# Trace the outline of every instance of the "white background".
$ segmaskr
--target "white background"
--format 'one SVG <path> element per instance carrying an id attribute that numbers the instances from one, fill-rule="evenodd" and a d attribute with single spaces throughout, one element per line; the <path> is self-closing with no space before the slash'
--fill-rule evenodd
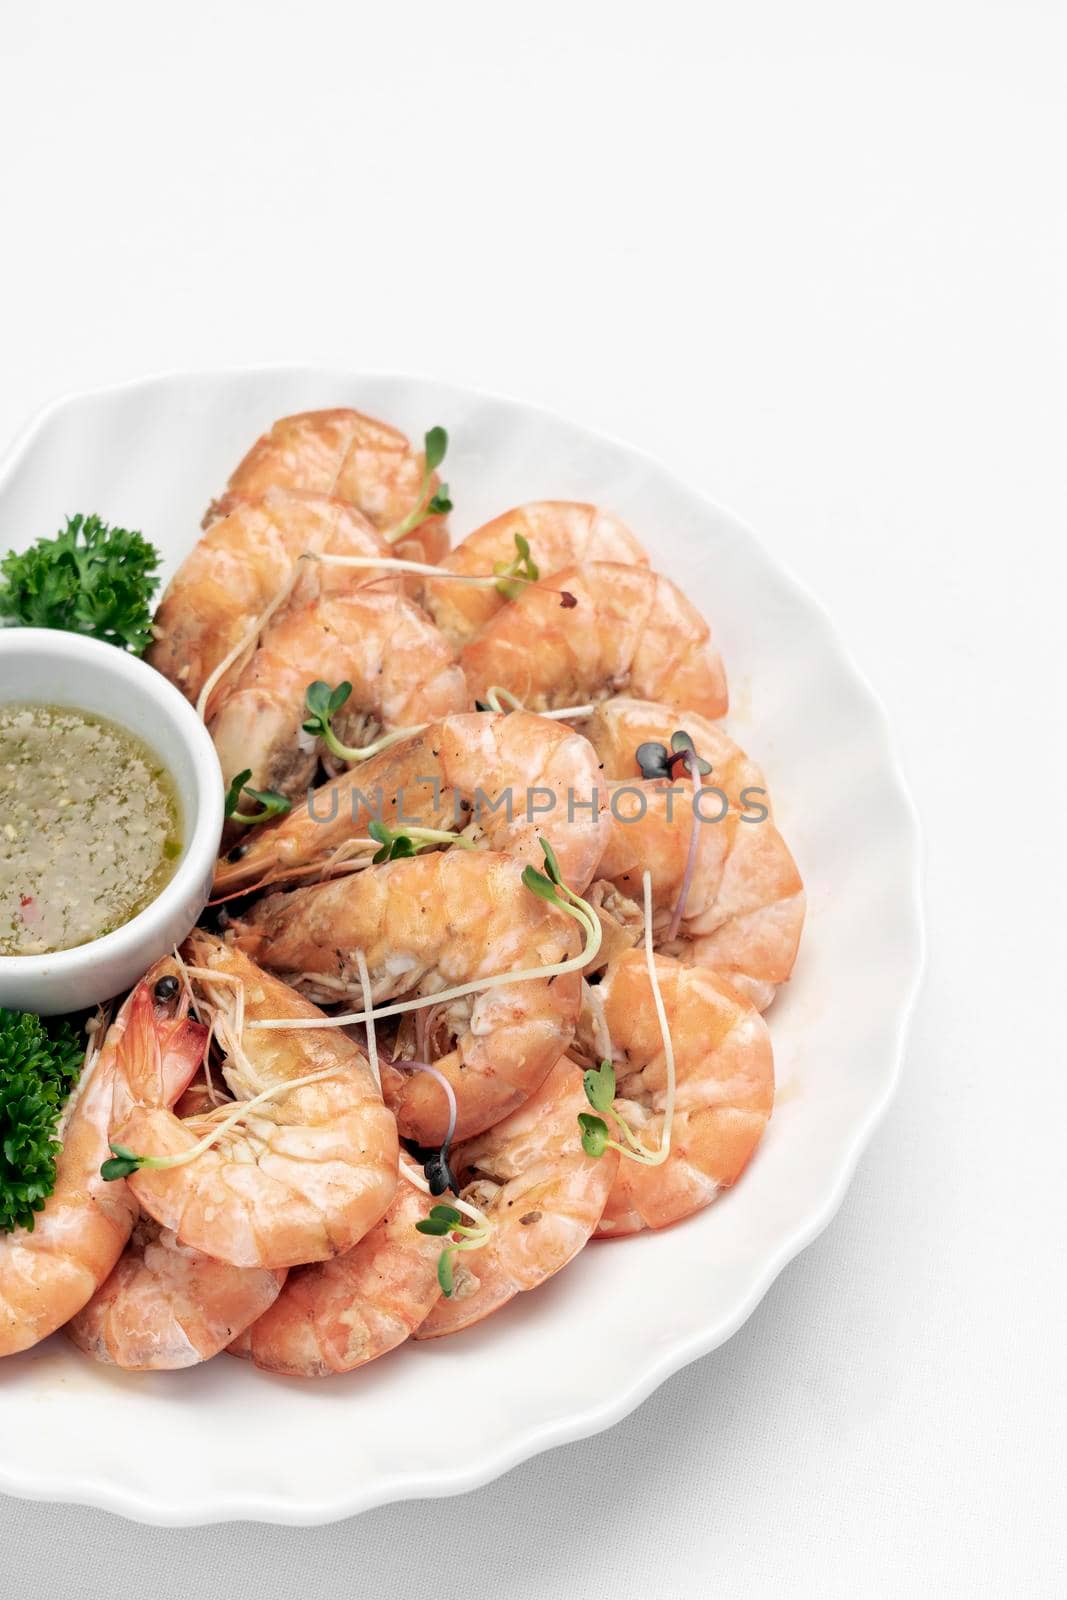
<path id="1" fill-rule="evenodd" d="M 790 1267 L 732 1343 L 681 1374 L 608 1435 L 546 1455 L 460 1501 L 395 1506 L 329 1529 L 153 1531 L 85 1510 L 0 1501 L 0 1593 L 30 1600 L 192 1596 L 557 1597 L 1063 1595 L 1064 1551 L 1064 996 L 1065 386 L 1065 18 L 1062 6 L 1036 3 L 706 4 L 308 3 L 0 4 L 0 438 L 54 394 L 170 367 L 296 360 L 422 372 L 547 404 L 644 447 L 744 517 L 825 602 L 891 711 L 926 827 L 931 960 L 900 1094 L 830 1231 Z M 166 1438 L 130 1440 L 149 1475 Z"/>

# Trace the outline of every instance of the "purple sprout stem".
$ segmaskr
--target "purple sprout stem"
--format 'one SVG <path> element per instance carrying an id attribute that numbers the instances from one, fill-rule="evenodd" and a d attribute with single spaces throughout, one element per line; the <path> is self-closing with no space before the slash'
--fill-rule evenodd
<path id="1" fill-rule="evenodd" d="M 443 1073 L 432 1064 L 415 1059 L 398 1058 L 394 1059 L 384 1058 L 390 1066 L 402 1070 L 412 1070 L 424 1072 L 434 1078 L 441 1086 L 446 1096 L 449 1107 L 449 1122 L 447 1131 L 441 1146 L 442 1150 L 447 1151 L 454 1135 L 457 1121 L 458 1109 L 454 1089 Z"/>
<path id="2" fill-rule="evenodd" d="M 667 932 L 668 942 L 677 937 L 695 871 L 699 835 L 698 830 L 701 821 L 695 802 L 693 820 L 685 869 L 680 890 L 673 909 Z M 687 749 L 684 753 L 684 763 L 693 778 L 694 796 L 699 793 L 701 782 L 699 759 L 695 752 Z"/>

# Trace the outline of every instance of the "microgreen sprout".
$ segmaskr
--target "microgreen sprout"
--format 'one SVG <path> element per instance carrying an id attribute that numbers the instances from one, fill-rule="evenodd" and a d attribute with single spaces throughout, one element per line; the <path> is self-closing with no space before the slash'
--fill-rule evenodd
<path id="1" fill-rule="evenodd" d="M 578 1115 L 583 1151 L 593 1157 L 600 1157 L 609 1147 L 646 1161 L 651 1153 L 646 1151 L 629 1125 L 614 1104 L 616 1084 L 614 1069 L 610 1060 L 603 1060 L 598 1068 L 589 1069 L 583 1075 L 583 1084 L 588 1101 L 599 1115 L 583 1112 Z M 611 1115 L 629 1148 L 615 1143 L 609 1136 L 609 1129 L 604 1117 Z"/>
<path id="2" fill-rule="evenodd" d="M 450 1297 L 454 1290 L 454 1255 L 460 1250 L 472 1250 L 482 1247 L 490 1238 L 494 1225 L 490 1217 L 469 1201 L 457 1196 L 453 1202 L 432 1207 L 427 1218 L 415 1224 L 416 1230 L 428 1236 L 444 1238 L 457 1232 L 463 1236 L 461 1240 L 446 1247 L 438 1263 L 438 1279 L 445 1296 Z M 399 1164 L 401 1174 L 411 1185 L 425 1194 L 432 1195 L 436 1193 L 428 1184 L 424 1176 L 408 1164 L 402 1152 Z"/>
<path id="3" fill-rule="evenodd" d="M 112 1158 L 105 1161 L 100 1168 L 100 1175 L 107 1181 L 114 1181 L 126 1178 L 138 1170 L 144 1164 L 142 1158 L 120 1144 L 112 1142 L 108 1145 L 112 1153 Z"/>
<path id="4" fill-rule="evenodd" d="M 597 1115 L 586 1111 L 578 1115 L 583 1151 L 592 1158 L 600 1158 L 607 1149 L 614 1149 L 622 1156 L 645 1165 L 656 1166 L 663 1164 L 670 1154 L 676 1087 L 676 1077 L 673 1044 L 661 993 L 653 948 L 651 872 L 646 869 L 643 876 L 645 927 L 645 948 L 650 984 L 663 1044 L 666 1078 L 662 1131 L 659 1146 L 654 1150 L 648 1149 L 633 1131 L 615 1103 L 616 1079 L 612 1062 L 603 1059 L 598 1068 L 588 1069 L 582 1077 L 587 1100 Z M 610 1137 L 606 1116 L 612 1118 L 625 1143 L 620 1143 Z"/>
<path id="5" fill-rule="evenodd" d="M 316 561 L 326 565 L 373 571 L 386 578 L 391 574 L 412 574 L 429 580 L 482 588 L 497 588 L 501 581 L 496 572 L 490 574 L 465 573 L 411 560 L 304 551 L 301 559 Z M 517 574 L 509 581 L 522 588 L 535 587 L 545 593 L 558 595 L 561 608 L 572 609 L 579 603 L 574 594 Z M 377 582 L 376 577 L 368 582 Z"/>
<path id="6" fill-rule="evenodd" d="M 702 778 L 702 764 L 695 749 L 691 744 L 681 747 L 680 753 L 691 774 L 694 792 L 693 814 L 685 867 L 682 880 L 667 929 L 668 942 L 677 937 L 695 873 L 702 820 L 697 812 L 697 798 L 701 790 Z"/>
<path id="7" fill-rule="evenodd" d="M 416 855 L 416 846 L 410 836 L 402 832 L 395 832 L 379 821 L 373 819 L 368 826 L 369 835 L 381 846 L 372 857 L 372 864 L 378 864 Z"/>
<path id="8" fill-rule="evenodd" d="M 463 1213 L 456 1205 L 440 1204 L 431 1208 L 428 1216 L 415 1224 L 416 1230 L 427 1236 L 449 1238 L 453 1241 L 441 1251 L 437 1270 L 438 1280 L 445 1297 L 452 1297 L 455 1285 L 455 1257 L 462 1252 L 479 1249 L 488 1242 L 493 1226 L 490 1219 L 473 1207 L 465 1206 Z M 464 1212 L 474 1212 L 477 1219 L 472 1226 L 465 1225 Z"/>
<path id="9" fill-rule="evenodd" d="M 246 769 L 235 776 L 228 788 L 225 801 L 224 814 L 228 820 L 247 826 L 255 825 L 288 813 L 291 808 L 291 802 L 275 790 L 258 790 L 248 786 L 248 780 L 252 775 L 252 769 Z M 254 814 L 243 813 L 238 809 L 242 794 L 259 804 L 263 810 Z"/>
<path id="10" fill-rule="evenodd" d="M 539 967 L 491 974 L 434 994 L 394 1003 L 375 1010 L 374 1015 L 380 1019 L 450 1002 L 455 999 L 503 985 L 559 976 L 581 970 L 597 956 L 602 942 L 602 928 L 594 907 L 564 884 L 552 846 L 543 837 L 540 841 L 545 858 L 546 874 L 529 865 L 523 870 L 522 881 L 527 889 L 554 905 L 579 924 L 584 936 L 584 946 L 574 957 Z M 367 1021 L 365 1011 L 318 1017 L 264 1018 L 249 1022 L 247 1027 L 258 1030 L 315 1028 L 353 1025 Z"/>
<path id="11" fill-rule="evenodd" d="M 424 462 L 423 477 L 418 498 L 413 508 L 403 520 L 386 535 L 389 542 L 394 543 L 413 531 L 431 517 L 445 515 L 453 509 L 448 486 L 444 484 L 430 497 L 430 487 L 432 476 L 443 460 L 447 450 L 448 436 L 444 428 L 436 425 L 424 435 Z"/>
<path id="12" fill-rule="evenodd" d="M 196 1123 L 211 1123 L 209 1130 L 202 1138 L 185 1150 L 165 1156 L 154 1156 L 135 1152 L 124 1146 L 109 1141 L 112 1158 L 101 1165 L 100 1173 L 106 1182 L 128 1177 L 142 1169 L 164 1171 L 187 1165 L 207 1152 L 232 1128 L 245 1121 L 250 1113 L 279 1096 L 335 1075 L 336 1067 L 326 1069 L 276 1084 L 244 1102 L 224 1102 L 226 1115 L 217 1120 L 221 1107 L 200 1117 L 187 1119 L 185 1126 L 189 1127 Z"/>
<path id="13" fill-rule="evenodd" d="M 678 730 L 672 735 L 670 752 L 661 742 L 649 741 L 638 746 L 634 756 L 644 778 L 648 780 L 665 779 L 673 781 L 679 770 L 688 771 L 692 778 L 694 794 L 699 793 L 703 778 L 712 772 L 712 765 L 699 756 L 691 736 L 684 730 Z M 667 939 L 672 940 L 677 936 L 695 871 L 699 839 L 698 826 L 700 820 L 694 799 L 694 815 L 683 878 L 667 928 Z"/>
<path id="14" fill-rule="evenodd" d="M 322 740 L 328 750 L 340 760 L 350 764 L 361 762 L 405 738 L 422 732 L 425 724 L 395 730 L 364 746 L 357 747 L 345 745 L 338 737 L 332 726 L 333 718 L 352 695 L 352 683 L 345 681 L 333 687 L 321 680 L 316 680 L 306 688 L 306 708 L 309 714 L 302 726 L 305 732 Z"/>
<path id="15" fill-rule="evenodd" d="M 503 685 L 490 685 L 486 692 L 486 701 L 475 700 L 475 708 L 479 711 L 492 712 L 523 711 L 527 709 L 522 701 Z M 576 706 L 542 711 L 535 713 L 547 720 L 581 719 L 593 715 L 596 706 L 589 704 Z"/>
<path id="16" fill-rule="evenodd" d="M 672 734 L 670 750 L 660 742 L 648 741 L 638 746 L 634 756 L 644 779 L 673 779 L 680 767 L 692 771 L 692 759 L 696 760 L 701 775 L 706 776 L 712 772 L 711 765 L 698 756 L 691 736 L 682 729 Z"/>
<path id="17" fill-rule="evenodd" d="M 501 579 L 496 585 L 497 591 L 507 600 L 514 600 L 521 594 L 526 583 L 536 583 L 540 576 L 539 568 L 532 558 L 528 540 L 517 532 L 514 537 L 517 554 L 510 562 L 497 561 L 494 565 L 494 572 Z"/>
<path id="18" fill-rule="evenodd" d="M 476 848 L 474 841 L 446 830 L 407 826 L 401 830 L 393 830 L 377 818 L 368 824 L 368 833 L 380 847 L 372 857 L 372 865 L 413 856 L 423 849 L 435 844 L 454 844 L 470 849 Z"/>

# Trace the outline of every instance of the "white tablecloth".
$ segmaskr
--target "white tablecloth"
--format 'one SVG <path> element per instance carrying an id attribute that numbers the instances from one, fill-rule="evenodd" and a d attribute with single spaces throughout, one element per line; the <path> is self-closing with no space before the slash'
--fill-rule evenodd
<path id="1" fill-rule="evenodd" d="M 463 1501 L 395 1506 L 333 1528 L 153 1531 L 85 1510 L 0 1501 L 0 1594 L 24 1599 L 217 1596 L 674 1597 L 720 1594 L 1047 1596 L 1064 1593 L 1064 738 L 1065 421 L 1064 10 L 1054 3 L 726 4 L 281 4 L 44 4 L 0 11 L 0 438 L 53 394 L 167 367 L 297 359 L 435 374 L 547 403 L 648 449 L 744 516 L 821 597 L 890 708 L 927 827 L 931 963 L 900 1094 L 830 1231 L 789 1269 L 730 1345 L 679 1375 L 615 1431 L 538 1459 Z M 166 1438 L 131 1441 L 149 1472 Z"/>

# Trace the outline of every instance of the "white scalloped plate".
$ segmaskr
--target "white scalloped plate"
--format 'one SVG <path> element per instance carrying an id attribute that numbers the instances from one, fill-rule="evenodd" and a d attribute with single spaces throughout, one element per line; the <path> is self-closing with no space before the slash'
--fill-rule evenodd
<path id="1" fill-rule="evenodd" d="M 357 1373 L 317 1384 L 271 1377 L 224 1356 L 190 1373 L 138 1377 L 91 1366 L 58 1336 L 32 1352 L 0 1362 L 0 1489 L 19 1496 L 86 1503 L 153 1523 L 184 1525 L 235 1519 L 318 1524 L 396 1499 L 468 1491 L 539 1451 L 615 1424 L 673 1372 L 726 1341 L 752 1311 L 777 1274 L 831 1219 L 896 1083 L 923 957 L 918 828 L 881 708 L 817 604 L 742 525 L 638 452 L 526 405 L 416 379 L 303 369 L 164 376 L 58 402 L 31 423 L 0 470 L 0 550 L 55 531 L 65 513 L 86 510 L 143 530 L 164 550 L 169 573 L 195 540 L 202 511 L 256 435 L 280 414 L 344 404 L 384 417 L 418 438 L 433 423 L 447 425 L 456 539 L 508 505 L 549 497 L 596 501 L 618 512 L 710 619 L 728 667 L 734 707 L 728 727 L 767 768 L 779 820 L 808 884 L 809 920 L 795 977 L 770 1012 L 780 1093 L 766 1139 L 741 1183 L 706 1212 L 669 1232 L 588 1248 L 563 1274 L 466 1335 L 404 1349 Z"/>

